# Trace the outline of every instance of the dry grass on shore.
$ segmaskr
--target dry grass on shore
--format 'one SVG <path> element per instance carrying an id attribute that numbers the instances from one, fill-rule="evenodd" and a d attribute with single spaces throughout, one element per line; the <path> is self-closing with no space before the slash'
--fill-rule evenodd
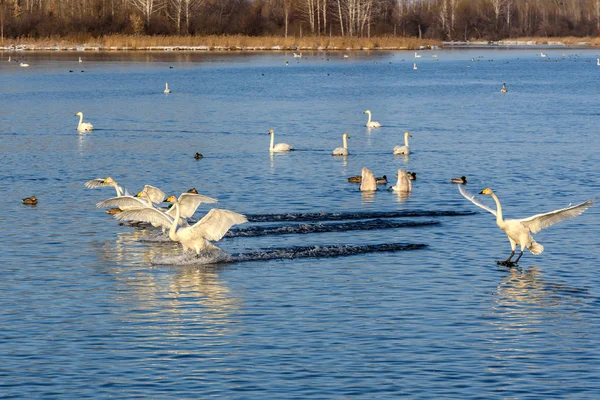
<path id="1" fill-rule="evenodd" d="M 8 39 L 1 43 L 2 46 L 19 45 L 26 45 L 30 47 L 74 47 L 78 46 L 87 47 L 141 49 L 155 47 L 193 47 L 206 46 L 212 48 L 226 48 L 230 49 L 259 48 L 271 49 L 275 48 L 288 49 L 304 48 L 309 49 L 373 49 L 380 48 L 417 49 L 421 46 L 439 45 L 440 42 L 432 40 L 421 40 L 416 38 L 387 36 L 366 38 L 329 36 L 307 36 L 300 38 L 292 37 L 228 35 L 194 36 L 148 36 L 126 35 L 109 35 L 98 38 L 86 37 L 82 35 L 64 37 L 28 38 Z"/>
<path id="2" fill-rule="evenodd" d="M 551 45 L 559 43 L 569 46 L 579 46 L 583 45 L 592 46 L 600 46 L 600 37 L 577 37 L 570 36 L 566 37 L 525 37 L 511 38 L 503 39 L 503 41 L 509 41 L 530 42 L 534 42 L 539 45 Z"/>

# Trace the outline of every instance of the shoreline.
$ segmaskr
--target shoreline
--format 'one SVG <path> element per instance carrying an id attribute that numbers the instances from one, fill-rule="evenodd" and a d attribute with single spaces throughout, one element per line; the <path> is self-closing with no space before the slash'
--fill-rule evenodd
<path id="1" fill-rule="evenodd" d="M 352 38 L 346 37 L 312 37 L 296 38 L 232 36 L 177 37 L 165 36 L 140 36 L 113 35 L 100 38 L 83 40 L 76 38 L 47 38 L 33 39 L 29 38 L 5 40 L 0 46 L 0 52 L 40 51 L 57 52 L 109 52 L 132 51 L 161 52 L 233 52 L 296 51 L 389 51 L 434 50 L 442 48 L 590 48 L 600 46 L 600 38 L 519 38 L 494 41 L 442 41 L 424 40 L 415 38 L 395 37 Z"/>

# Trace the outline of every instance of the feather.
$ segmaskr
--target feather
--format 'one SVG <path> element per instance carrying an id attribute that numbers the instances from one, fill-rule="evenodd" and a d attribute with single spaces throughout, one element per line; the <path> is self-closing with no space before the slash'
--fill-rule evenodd
<path id="1" fill-rule="evenodd" d="M 463 196 L 474 204 L 483 209 L 491 213 L 495 216 L 497 215 L 496 211 L 492 209 L 486 205 L 477 200 L 474 195 L 469 192 L 465 189 L 463 185 L 458 185 L 459 192 L 460 192 L 462 196 Z"/>
<path id="2" fill-rule="evenodd" d="M 204 238 L 208 240 L 215 241 L 220 240 L 231 227 L 231 226 L 248 222 L 244 215 L 227 210 L 217 209 L 211 209 L 201 220 L 189 228 L 184 228 L 189 230 L 190 237 L 195 238 Z"/>
<path id="3" fill-rule="evenodd" d="M 520 222 L 529 229 L 531 233 L 536 233 L 545 228 L 567 219 L 573 218 L 581 214 L 595 203 L 595 199 L 590 199 L 582 203 L 569 207 L 541 214 L 538 214 L 525 219 L 521 219 Z"/>
<path id="4" fill-rule="evenodd" d="M 174 219 L 163 212 L 153 208 L 146 207 L 142 208 L 124 211 L 120 213 L 115 215 L 116 220 L 124 221 L 122 220 L 128 221 L 145 222 L 152 223 L 167 228 L 171 228 Z"/>

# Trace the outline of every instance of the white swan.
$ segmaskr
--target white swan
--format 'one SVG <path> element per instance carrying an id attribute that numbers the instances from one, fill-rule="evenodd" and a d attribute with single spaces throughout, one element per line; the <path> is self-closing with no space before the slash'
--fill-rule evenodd
<path id="1" fill-rule="evenodd" d="M 417 70 L 418 69 L 416 63 L 414 63 L 413 66 L 413 70 Z"/>
<path id="2" fill-rule="evenodd" d="M 409 173 L 402 169 L 398 169 L 397 177 L 398 176 L 396 185 L 391 187 L 393 191 L 408 193 L 412 192 L 412 184 Z"/>
<path id="3" fill-rule="evenodd" d="M 30 64 L 21 62 L 19 65 L 21 66 L 19 67 L 29 67 L 29 65 Z"/>
<path id="4" fill-rule="evenodd" d="M 302 58 L 302 53 L 295 53 L 294 51 L 293 56 L 295 58 Z"/>
<path id="5" fill-rule="evenodd" d="M 103 187 L 114 187 L 117 193 L 117 197 L 122 196 L 131 196 L 127 189 L 122 186 L 118 185 L 116 181 L 112 177 L 108 177 L 104 179 L 100 178 L 91 180 L 85 183 L 85 187 L 92 189 Z"/>
<path id="6" fill-rule="evenodd" d="M 81 63 L 83 62 L 82 58 L 80 57 L 79 56 L 78 62 Z"/>
<path id="7" fill-rule="evenodd" d="M 190 250 L 195 251 L 198 256 L 203 249 L 215 250 L 219 250 L 217 246 L 212 245 L 209 241 L 217 241 L 221 239 L 231 226 L 248 222 L 245 216 L 228 210 L 212 209 L 199 221 L 195 225 L 178 228 L 177 222 L 180 217 L 180 205 L 175 196 L 171 196 L 165 201 L 172 202 L 175 213 L 174 218 L 159 210 L 151 208 L 142 208 L 134 210 L 124 211 L 114 217 L 119 220 L 133 220 L 154 223 L 169 229 L 169 238 L 174 241 L 180 242 L 184 250 Z"/>
<path id="8" fill-rule="evenodd" d="M 420 56 L 416 51 L 414 54 L 415 59 L 416 58 L 421 58 L 421 54 Z"/>
<path id="9" fill-rule="evenodd" d="M 540 57 L 547 57 L 547 55 L 545 53 L 541 52 L 540 55 Z"/>
<path id="10" fill-rule="evenodd" d="M 600 66 L 600 58 L 597 58 L 597 66 Z"/>
<path id="11" fill-rule="evenodd" d="M 590 207 L 596 202 L 595 198 L 586 201 L 577 205 L 537 215 L 522 219 L 504 219 L 501 205 L 498 198 L 490 188 L 485 188 L 480 194 L 490 195 L 496 203 L 496 210 L 494 210 L 476 200 L 474 196 L 466 191 L 462 185 L 458 185 L 459 190 L 462 195 L 476 205 L 493 214 L 496 218 L 496 223 L 507 235 L 511 245 L 511 254 L 506 260 L 498 263 L 505 265 L 513 265 L 517 263 L 523 254 L 524 250 L 527 248 L 535 255 L 541 254 L 545 250 L 543 246 L 535 241 L 531 235 L 556 223 L 578 216 Z M 519 245 L 521 249 L 519 256 L 514 262 L 510 260 L 515 254 L 516 245 Z"/>
<path id="12" fill-rule="evenodd" d="M 164 91 L 164 94 L 168 94 L 172 92 L 171 91 L 168 86 L 168 83 L 165 83 L 166 87 Z"/>
<path id="13" fill-rule="evenodd" d="M 8 62 L 11 62 L 12 60 L 10 55 L 8 58 Z"/>
<path id="14" fill-rule="evenodd" d="M 375 191 L 377 190 L 377 186 L 375 178 L 372 172 L 368 169 L 364 167 L 363 166 L 362 170 L 360 190 L 363 191 Z"/>
<path id="15" fill-rule="evenodd" d="M 347 144 L 347 138 L 351 138 L 350 137 L 347 133 L 344 133 L 342 137 L 343 139 L 343 147 L 339 147 L 333 150 L 332 155 L 335 156 L 346 156 L 349 154 Z"/>
<path id="16" fill-rule="evenodd" d="M 404 146 L 395 146 L 393 152 L 394 155 L 408 155 L 410 154 L 410 150 L 408 141 L 408 137 L 412 137 L 413 136 L 409 132 L 405 132 L 404 137 Z"/>
<path id="17" fill-rule="evenodd" d="M 369 128 L 377 128 L 381 127 L 381 125 L 380 123 L 376 121 L 372 121 L 372 115 L 370 110 L 365 110 L 364 113 L 368 115 L 368 120 L 365 126 Z"/>
<path id="18" fill-rule="evenodd" d="M 270 145 L 270 149 L 269 147 L 270 152 L 287 152 L 293 150 L 293 148 L 290 144 L 282 143 L 274 144 L 274 130 L 270 129 L 269 133 L 271 136 Z"/>
<path id="19" fill-rule="evenodd" d="M 77 129 L 80 132 L 86 132 L 93 131 L 94 128 L 92 124 L 87 122 L 83 122 L 83 116 L 82 112 L 79 112 L 74 115 L 80 117 Z"/>

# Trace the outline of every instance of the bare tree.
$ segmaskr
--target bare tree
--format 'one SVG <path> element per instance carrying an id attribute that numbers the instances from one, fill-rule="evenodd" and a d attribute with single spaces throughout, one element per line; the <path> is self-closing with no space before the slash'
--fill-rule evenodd
<path id="1" fill-rule="evenodd" d="M 160 11 L 164 8 L 166 4 L 164 0 L 129 0 L 133 6 L 141 11 L 144 17 L 147 27 L 151 26 L 150 25 L 150 21 L 152 16 Z"/>

